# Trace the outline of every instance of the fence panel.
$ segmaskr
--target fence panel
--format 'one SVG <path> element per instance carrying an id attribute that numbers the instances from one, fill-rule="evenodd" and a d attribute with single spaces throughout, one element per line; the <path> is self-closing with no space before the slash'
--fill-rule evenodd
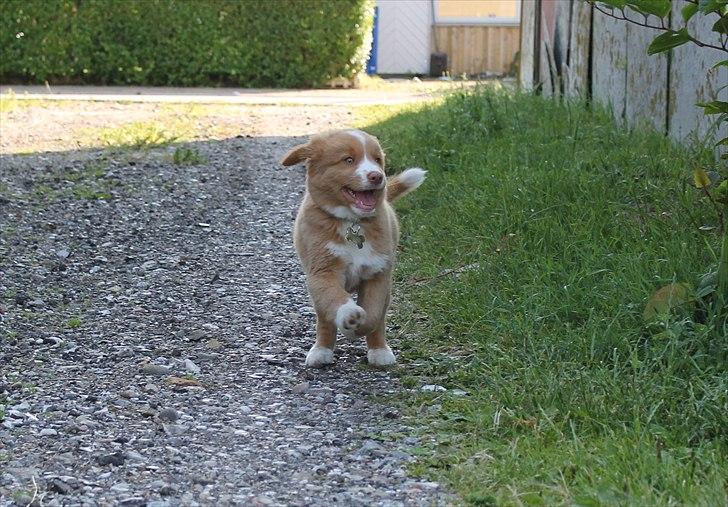
<path id="1" fill-rule="evenodd" d="M 627 68 L 627 31 L 626 22 L 614 19 L 594 9 L 593 18 L 592 48 L 592 98 L 597 102 L 611 108 L 616 121 L 624 121 L 626 106 Z"/>
<path id="2" fill-rule="evenodd" d="M 647 48 L 651 42 L 661 31 L 632 24 L 625 21 L 619 21 L 625 26 L 627 34 L 627 41 L 625 105 L 625 119 L 628 126 L 633 127 L 641 123 L 647 123 L 664 133 L 667 127 L 668 54 L 647 55 Z M 626 10 L 625 14 L 631 19 L 641 22 L 645 21 L 642 15 Z M 659 19 L 653 16 L 648 16 L 647 21 L 649 25 L 659 25 Z"/>
<path id="3" fill-rule="evenodd" d="M 724 124 L 720 132 L 715 131 L 715 116 L 705 117 L 695 103 L 717 99 L 728 101 L 728 68 L 711 69 L 712 65 L 726 57 L 725 52 L 697 46 L 689 43 L 674 49 L 668 54 L 646 55 L 647 46 L 661 30 L 642 27 L 604 14 L 583 0 L 524 0 L 522 8 L 521 35 L 521 85 L 527 89 L 541 87 L 544 96 L 562 93 L 568 97 L 581 96 L 610 107 L 616 120 L 633 127 L 645 122 L 678 140 L 684 140 L 695 133 L 700 139 L 728 137 L 728 127 Z M 717 19 L 717 15 L 705 16 L 699 13 L 690 20 L 688 31 L 700 40 L 719 45 L 719 37 L 710 30 Z M 687 4 L 686 0 L 672 0 L 672 18 L 675 28 L 681 20 L 681 9 Z M 624 13 L 640 23 L 645 21 L 642 16 L 626 9 Z M 659 25 L 657 18 L 649 17 L 648 22 Z"/>
<path id="4" fill-rule="evenodd" d="M 728 88 L 718 92 L 718 87 L 728 85 L 728 67 L 710 70 L 711 66 L 727 57 L 726 53 L 708 48 L 700 48 L 693 44 L 687 44 L 672 50 L 670 69 L 670 84 L 668 109 L 669 115 L 669 128 L 671 136 L 677 139 L 684 139 L 694 134 L 703 139 L 716 121 L 716 116 L 706 117 L 700 108 L 696 107 L 697 102 L 713 100 L 717 98 L 728 102 Z M 697 14 L 688 23 L 689 32 L 700 40 L 719 44 L 718 36 L 709 29 L 718 18 L 714 16 L 708 17 Z M 672 18 L 680 20 L 680 10 L 687 3 L 683 0 L 673 0 Z M 722 138 L 728 135 L 726 124 L 718 135 Z"/>

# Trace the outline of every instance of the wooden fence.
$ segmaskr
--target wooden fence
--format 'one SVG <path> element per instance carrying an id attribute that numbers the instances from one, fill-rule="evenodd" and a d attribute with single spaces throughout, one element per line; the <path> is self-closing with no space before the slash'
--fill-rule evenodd
<path id="1" fill-rule="evenodd" d="M 611 108 L 616 119 L 632 127 L 648 123 L 679 141 L 697 135 L 699 139 L 714 139 L 728 135 L 725 123 L 719 133 L 715 131 L 716 116 L 706 117 L 695 103 L 718 98 L 728 101 L 728 88 L 719 89 L 728 83 L 728 68 L 711 69 L 713 64 L 727 57 L 722 51 L 686 44 L 665 54 L 647 55 L 646 48 L 659 31 L 608 17 L 583 0 L 522 0 L 520 82 L 525 89 L 541 88 L 543 94 L 586 97 Z M 720 42 L 710 28 L 716 20 L 697 13 L 689 22 L 688 30 L 700 40 Z M 673 0 L 672 19 L 681 21 L 680 9 L 686 4 L 685 0 Z M 643 16 L 632 13 L 636 20 L 644 21 Z"/>
<path id="2" fill-rule="evenodd" d="M 467 25 L 436 25 L 434 34 L 438 51 L 448 54 L 448 69 L 452 76 L 457 76 L 462 74 L 475 75 L 490 72 L 501 74 L 508 73 L 516 57 L 519 46 L 519 26 Z"/>

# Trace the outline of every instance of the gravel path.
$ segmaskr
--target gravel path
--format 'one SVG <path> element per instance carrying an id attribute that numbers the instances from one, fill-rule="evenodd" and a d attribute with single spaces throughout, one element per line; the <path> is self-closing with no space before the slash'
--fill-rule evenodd
<path id="1" fill-rule="evenodd" d="M 177 166 L 170 161 L 170 148 L 141 153 L 111 153 L 95 150 L 0 156 L 0 475 L 0 505 L 121 505 L 125 506 L 244 505 L 444 505 L 454 501 L 439 485 L 407 476 L 406 466 L 418 441 L 390 403 L 403 390 L 392 374 L 367 368 L 363 343 L 340 343 L 335 367 L 319 371 L 304 370 L 303 359 L 314 337 L 314 318 L 291 242 L 292 220 L 304 186 L 301 170 L 284 170 L 276 163 L 283 151 L 300 140 L 293 137 L 244 137 L 192 143 L 208 161 L 198 166 Z M 314 118 L 310 131 L 330 126 L 332 115 L 321 125 Z"/>

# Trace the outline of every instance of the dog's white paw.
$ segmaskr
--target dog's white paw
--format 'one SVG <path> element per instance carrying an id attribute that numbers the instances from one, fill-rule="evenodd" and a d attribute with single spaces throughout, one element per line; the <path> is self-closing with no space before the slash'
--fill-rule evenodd
<path id="1" fill-rule="evenodd" d="M 336 326 L 345 336 L 350 337 L 355 336 L 355 331 L 363 324 L 366 317 L 366 313 L 364 309 L 357 305 L 351 298 L 347 303 L 341 305 L 337 311 L 336 318 Z"/>
<path id="2" fill-rule="evenodd" d="M 389 366 L 395 364 L 396 360 L 395 356 L 391 350 L 387 345 L 385 348 L 369 349 L 367 355 L 368 363 L 373 366 Z"/>
<path id="3" fill-rule="evenodd" d="M 333 350 L 320 346 L 314 345 L 307 354 L 305 363 L 307 367 L 320 368 L 326 365 L 331 364 L 334 362 Z"/>

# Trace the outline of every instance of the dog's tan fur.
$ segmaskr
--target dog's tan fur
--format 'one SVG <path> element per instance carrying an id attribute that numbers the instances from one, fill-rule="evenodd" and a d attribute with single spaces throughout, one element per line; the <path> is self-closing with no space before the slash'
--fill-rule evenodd
<path id="1" fill-rule="evenodd" d="M 387 181 L 384 175 L 384 154 L 376 138 L 360 131 L 336 131 L 315 136 L 307 143 L 294 148 L 284 156 L 282 163 L 286 167 L 307 161 L 306 191 L 299 209 L 294 229 L 294 243 L 306 275 L 307 284 L 317 316 L 316 342 L 307 356 L 307 365 L 317 367 L 333 362 L 333 352 L 338 327 L 345 335 L 366 336 L 369 362 L 381 366 L 396 362 L 385 338 L 385 317 L 390 302 L 391 280 L 399 236 L 399 227 L 396 215 L 389 202 L 420 185 L 425 173 L 420 169 L 412 169 Z M 360 209 L 346 192 L 346 188 L 356 191 L 367 191 L 376 197 L 374 210 Z M 362 249 L 346 239 L 346 231 L 352 223 L 360 224 L 365 241 Z M 352 291 L 359 293 L 355 304 L 351 297 Z"/>

